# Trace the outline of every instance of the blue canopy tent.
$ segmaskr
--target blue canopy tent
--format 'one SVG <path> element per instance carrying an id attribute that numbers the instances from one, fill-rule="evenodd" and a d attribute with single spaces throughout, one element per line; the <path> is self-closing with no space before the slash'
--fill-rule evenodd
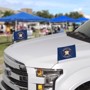
<path id="1" fill-rule="evenodd" d="M 67 24 L 65 24 L 66 26 L 65 27 L 67 30 L 68 26 L 68 22 L 75 22 L 75 19 L 71 18 L 67 16 L 58 16 L 60 17 L 52 18 L 50 21 L 50 22 L 55 23 L 62 23 L 63 22 Z"/>
<path id="2" fill-rule="evenodd" d="M 67 16 L 58 16 L 60 17 L 53 18 L 49 21 L 52 22 L 57 22 L 55 23 L 62 22 L 75 22 L 75 19 L 71 18 Z"/>
<path id="3" fill-rule="evenodd" d="M 33 15 L 23 12 L 9 16 L 1 18 L 0 21 L 10 22 L 13 21 L 36 21 L 34 22 L 41 21 L 45 21 L 47 19 L 37 16 Z"/>
<path id="4" fill-rule="evenodd" d="M 90 19 L 83 17 L 81 17 L 77 19 L 74 21 L 79 22 L 85 22 Z"/>
<path id="5" fill-rule="evenodd" d="M 8 22 L 12 22 L 15 21 L 15 25 L 17 26 L 17 22 L 21 21 L 19 22 L 25 22 L 23 21 L 28 22 L 34 22 L 47 21 L 47 19 L 37 16 L 33 15 L 23 12 L 22 12 L 20 13 L 19 13 L 9 16 L 1 18 L 0 21 Z M 17 29 L 16 27 L 15 31 Z"/>

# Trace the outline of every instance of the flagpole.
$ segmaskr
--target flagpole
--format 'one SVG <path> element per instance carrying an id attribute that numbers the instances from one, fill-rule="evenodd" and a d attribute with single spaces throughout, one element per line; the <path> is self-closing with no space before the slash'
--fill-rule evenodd
<path id="1" fill-rule="evenodd" d="M 17 31 L 17 28 L 18 24 L 16 19 L 15 24 L 15 31 Z"/>

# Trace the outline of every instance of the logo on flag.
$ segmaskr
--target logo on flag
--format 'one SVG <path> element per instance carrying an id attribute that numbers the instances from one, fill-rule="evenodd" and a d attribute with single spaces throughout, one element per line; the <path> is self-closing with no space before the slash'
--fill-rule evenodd
<path id="1" fill-rule="evenodd" d="M 23 32 L 19 32 L 18 35 L 18 36 L 19 39 L 23 39 L 24 37 L 24 33 Z"/>

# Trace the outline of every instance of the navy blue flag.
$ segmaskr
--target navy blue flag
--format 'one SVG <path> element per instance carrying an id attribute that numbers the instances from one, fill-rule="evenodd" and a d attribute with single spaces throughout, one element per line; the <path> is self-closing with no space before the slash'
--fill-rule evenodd
<path id="1" fill-rule="evenodd" d="M 19 31 L 15 31 L 14 34 L 14 41 L 26 40 L 27 38 L 27 30 L 21 30 Z"/>
<path id="2" fill-rule="evenodd" d="M 76 56 L 76 49 L 75 45 L 71 45 L 71 46 L 62 47 L 58 48 L 58 61 L 63 60 L 65 60 L 71 58 L 75 58 Z"/>

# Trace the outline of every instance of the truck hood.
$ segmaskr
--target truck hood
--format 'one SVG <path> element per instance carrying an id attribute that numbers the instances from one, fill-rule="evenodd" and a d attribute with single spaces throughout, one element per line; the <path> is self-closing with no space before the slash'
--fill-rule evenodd
<path id="1" fill-rule="evenodd" d="M 88 44 L 88 43 L 66 36 L 66 34 L 59 33 L 61 34 L 56 34 L 47 36 L 39 37 L 41 38 L 32 39 L 20 42 L 12 45 L 8 47 L 5 51 L 5 53 L 13 58 L 18 61 L 24 63 L 27 67 L 31 67 L 46 68 L 51 68 L 56 64 L 58 63 L 57 56 L 57 49 L 58 47 L 62 47 L 72 45 L 76 45 L 76 47 L 78 47 L 77 53 L 79 49 L 79 45 L 81 47 L 80 45 L 84 45 L 83 46 L 86 44 Z"/>

